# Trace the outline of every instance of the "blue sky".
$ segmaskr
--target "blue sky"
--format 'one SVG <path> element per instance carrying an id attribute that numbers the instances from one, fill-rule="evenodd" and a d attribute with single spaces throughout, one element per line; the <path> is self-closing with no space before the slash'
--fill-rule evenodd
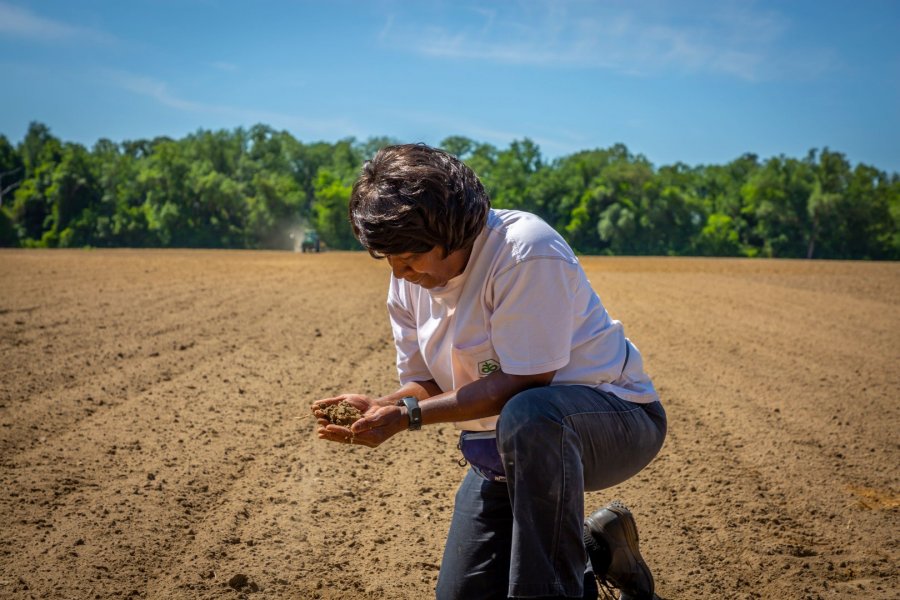
<path id="1" fill-rule="evenodd" d="M 117 141 L 265 123 L 308 141 L 380 135 L 435 144 L 449 135 L 463 135 L 505 148 L 513 139 L 532 138 L 548 158 L 620 142 L 659 165 L 724 163 L 746 153 L 803 157 L 809 149 L 827 147 L 887 171 L 900 171 L 900 0 L 815 1 L 637 0 L 477 2 L 373 0 L 316 2 L 197 0 L 0 0 L 0 134 L 20 142 L 30 120 L 45 122 L 58 137 L 90 146 L 102 136 Z"/>

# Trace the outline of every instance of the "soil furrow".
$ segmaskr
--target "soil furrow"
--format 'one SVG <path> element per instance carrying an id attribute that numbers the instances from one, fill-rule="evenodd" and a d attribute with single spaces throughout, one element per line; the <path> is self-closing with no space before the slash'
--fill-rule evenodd
<path id="1" fill-rule="evenodd" d="M 380 598 L 415 599 L 432 596 L 456 486 L 465 472 L 457 465 L 456 434 L 450 424 L 399 435 L 375 450 L 317 441 L 308 407 L 312 400 L 342 392 L 384 393 L 395 388 L 394 354 L 384 302 L 389 269 L 360 252 L 307 255 L 267 252 L 163 251 L 0 251 L 0 278 L 8 291 L 0 303 L 0 482 L 8 492 L 0 500 L 0 598 Z M 663 598 L 893 598 L 899 586 L 897 532 L 900 497 L 897 393 L 900 389 L 900 264 L 590 257 L 581 260 L 603 301 L 641 350 L 667 407 L 671 432 L 661 455 L 641 474 L 613 489 L 586 495 L 586 510 L 621 497 L 637 514 L 643 551 L 657 574 L 657 590 Z"/>

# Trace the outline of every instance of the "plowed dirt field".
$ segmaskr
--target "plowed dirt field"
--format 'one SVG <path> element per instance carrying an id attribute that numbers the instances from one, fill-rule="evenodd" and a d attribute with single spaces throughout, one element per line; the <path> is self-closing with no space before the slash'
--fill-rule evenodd
<path id="1" fill-rule="evenodd" d="M 309 402 L 344 391 L 385 393 L 395 386 L 394 356 L 384 303 L 389 269 L 362 253 L 307 254 L 197 251 L 14 251 L 0 254 L 0 598 L 428 598 L 433 592 L 456 485 L 465 473 L 457 464 L 456 435 L 449 424 L 397 436 L 376 450 L 316 440 Z M 658 459 L 630 482 L 587 498 L 589 508 L 619 497 L 637 514 L 642 546 L 663 598 L 898 598 L 900 577 L 900 264 L 743 260 L 583 258 L 583 265 L 607 308 L 641 350 L 668 412 L 670 434 Z"/>

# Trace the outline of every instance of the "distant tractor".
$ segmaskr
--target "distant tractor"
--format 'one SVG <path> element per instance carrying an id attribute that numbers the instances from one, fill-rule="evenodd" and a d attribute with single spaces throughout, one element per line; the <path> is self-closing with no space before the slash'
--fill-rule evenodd
<path id="1" fill-rule="evenodd" d="M 310 252 L 320 252 L 321 244 L 318 234 L 314 231 L 307 231 L 304 236 L 301 245 L 301 250 L 303 253 Z"/>

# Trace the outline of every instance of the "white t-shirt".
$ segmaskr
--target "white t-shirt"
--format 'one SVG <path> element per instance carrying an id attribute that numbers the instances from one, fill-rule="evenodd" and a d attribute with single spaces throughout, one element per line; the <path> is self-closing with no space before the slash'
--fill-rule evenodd
<path id="1" fill-rule="evenodd" d="M 392 275 L 387 303 L 397 352 L 397 366 L 401 384 L 433 379 L 443 391 L 451 391 L 500 369 L 507 374 L 529 375 L 557 370 L 551 385 L 580 384 L 598 387 L 631 402 L 648 403 L 659 399 L 649 377 L 645 374 L 640 353 L 625 337 L 621 323 L 610 318 L 571 249 L 558 233 L 538 217 L 530 213 L 508 210 L 490 210 L 485 229 L 479 234 L 464 272 L 442 287 L 429 290 Z M 497 416 L 455 424 L 460 430 L 494 430 Z"/>

